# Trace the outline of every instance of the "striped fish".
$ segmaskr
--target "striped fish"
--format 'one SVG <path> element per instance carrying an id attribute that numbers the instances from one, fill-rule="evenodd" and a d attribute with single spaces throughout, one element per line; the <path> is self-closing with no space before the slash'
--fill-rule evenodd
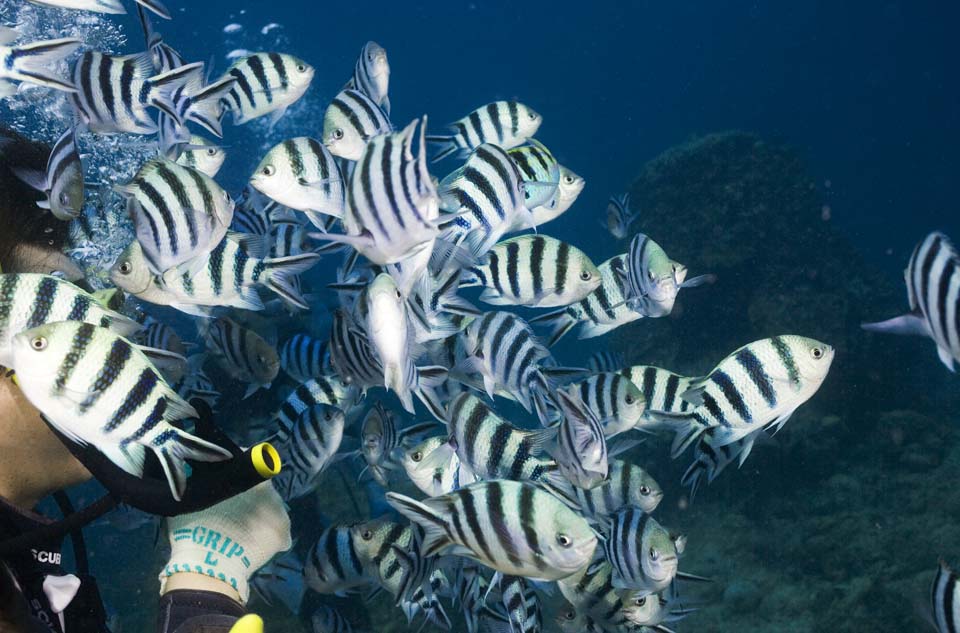
<path id="1" fill-rule="evenodd" d="M 423 275 L 408 298 L 408 304 L 416 332 L 416 341 L 421 343 L 448 339 L 469 325 L 469 319 L 482 314 L 477 307 L 456 294 L 459 288 L 462 271 L 451 266 L 443 269 L 437 274 L 428 273 Z"/>
<path id="2" fill-rule="evenodd" d="M 19 33 L 13 28 L 0 26 L 0 99 L 16 94 L 18 90 L 17 81 L 50 88 L 74 94 L 78 90 L 72 81 L 60 77 L 53 73 L 50 67 L 80 47 L 81 41 L 73 38 L 67 38 L 40 41 L 16 46 L 11 46 L 15 40 L 19 38 Z"/>
<path id="3" fill-rule="evenodd" d="M 46 199 L 37 202 L 38 207 L 49 210 L 58 220 L 69 221 L 78 217 L 82 209 L 84 198 L 84 172 L 81 158 L 77 150 L 75 128 L 71 127 L 61 135 L 52 148 L 44 173 L 15 166 L 10 167 L 20 179 L 30 186 L 46 195 Z"/>
<path id="4" fill-rule="evenodd" d="M 365 567 L 367 574 L 373 578 L 396 599 L 398 605 L 412 602 L 414 593 L 426 583 L 432 570 L 428 561 L 424 560 L 419 550 L 419 544 L 415 530 L 411 526 L 383 520 L 373 520 L 352 526 L 351 535 L 359 559 Z M 405 606 L 408 620 L 415 614 L 415 607 Z"/>
<path id="5" fill-rule="evenodd" d="M 738 459 L 740 467 L 751 452 L 754 443 L 761 431 L 755 432 L 729 444 L 716 446 L 713 438 L 715 433 L 714 429 L 707 429 L 699 439 L 694 450 L 694 460 L 681 477 L 681 484 L 690 488 L 689 499 L 691 504 L 704 478 L 709 485 L 727 465 Z"/>
<path id="6" fill-rule="evenodd" d="M 277 428 L 276 436 L 282 441 L 289 435 L 297 419 L 306 411 L 321 405 L 331 405 L 348 412 L 358 402 L 358 394 L 355 388 L 343 382 L 337 376 L 333 375 L 309 380 L 297 386 L 286 398 L 275 416 Z"/>
<path id="7" fill-rule="evenodd" d="M 647 317 L 661 317 L 671 314 L 679 289 L 699 286 L 705 283 L 712 283 L 716 277 L 712 275 L 703 275 L 690 279 L 686 279 L 687 271 L 686 267 L 670 259 L 660 246 L 644 234 L 638 233 L 631 242 L 627 258 L 627 291 L 624 298 L 631 309 Z"/>
<path id="8" fill-rule="evenodd" d="M 395 393 L 407 411 L 414 414 L 413 395 L 417 395 L 438 419 L 443 419 L 443 409 L 431 387 L 440 385 L 446 378 L 447 370 L 440 366 L 415 366 L 415 351 L 416 347 L 415 334 L 406 301 L 390 274 L 381 273 L 364 289 L 364 298 L 359 304 L 359 317 L 363 320 L 371 348 L 379 359 L 383 372 L 382 384 Z"/>
<path id="9" fill-rule="evenodd" d="M 279 359 L 274 348 L 255 332 L 239 325 L 228 318 L 221 317 L 214 320 L 206 329 L 204 337 L 210 353 L 226 373 L 234 379 L 249 384 L 244 398 L 248 397 L 261 388 L 269 389 L 279 370 Z"/>
<path id="10" fill-rule="evenodd" d="M 659 484 L 641 467 L 626 461 L 616 459 L 610 461 L 608 479 L 599 487 L 589 490 L 579 488 L 575 490 L 580 507 L 586 516 L 599 520 L 604 519 L 627 505 L 636 506 L 648 514 L 654 511 L 662 499 L 663 491 Z"/>
<path id="11" fill-rule="evenodd" d="M 385 114 L 390 115 L 390 101 L 388 96 L 390 69 L 386 51 L 376 42 L 368 41 L 362 49 L 355 66 L 354 74 L 345 87 L 347 89 L 353 89 L 362 92 L 381 108 Z"/>
<path id="12" fill-rule="evenodd" d="M 501 602 L 507 613 L 513 633 L 540 633 L 543 626 L 543 620 L 539 600 L 533 586 L 519 576 L 504 576 L 500 578 Z"/>
<path id="13" fill-rule="evenodd" d="M 383 385 L 384 370 L 366 334 L 347 312 L 341 308 L 334 312 L 330 341 L 330 350 L 332 363 L 338 374 L 345 383 L 353 385 L 363 393 L 369 388 Z"/>
<path id="14" fill-rule="evenodd" d="M 280 357 L 281 368 L 292 378 L 300 383 L 331 374 L 333 370 L 328 341 L 314 338 L 304 333 L 298 333 L 287 340 L 281 348 Z"/>
<path id="15" fill-rule="evenodd" d="M 623 239 L 627 237 L 631 225 L 638 217 L 637 213 L 630 209 L 629 194 L 625 193 L 618 196 L 611 196 L 607 205 L 604 225 L 611 234 L 617 239 Z"/>
<path id="16" fill-rule="evenodd" d="M 209 317 L 209 307 L 226 306 L 249 310 L 264 310 L 264 305 L 257 291 L 258 285 L 268 288 L 290 303 L 307 310 L 309 306 L 291 282 L 293 277 L 311 268 L 321 257 L 312 253 L 281 258 L 259 259 L 249 257 L 236 239 L 237 233 L 223 239 L 192 273 L 173 268 L 162 275 L 155 275 L 151 270 L 142 248 L 138 242 L 133 242 L 119 257 L 110 271 L 110 277 L 114 284 L 144 301 L 172 307 L 191 315 Z"/>
<path id="17" fill-rule="evenodd" d="M 137 333 L 134 339 L 137 344 L 150 348 L 161 349 L 166 350 L 181 356 L 186 356 L 186 347 L 182 340 L 173 328 L 165 323 L 149 317 L 144 323 L 143 330 Z"/>
<path id="18" fill-rule="evenodd" d="M 190 74 L 187 80 L 173 89 L 170 94 L 170 101 L 172 105 L 173 115 L 161 112 L 159 139 L 162 151 L 169 151 L 172 146 L 188 144 L 192 135 L 184 122 L 190 121 L 198 124 L 216 137 L 222 137 L 222 127 L 220 116 L 222 109 L 221 101 L 233 90 L 236 79 L 231 76 L 226 76 L 212 83 L 207 84 L 201 67 Z"/>
<path id="19" fill-rule="evenodd" d="M 591 561 L 598 539 L 585 520 L 551 494 L 530 483 L 496 480 L 468 485 L 448 494 L 419 501 L 391 492 L 387 493 L 387 501 L 402 514 L 425 530 L 422 554 L 429 556 L 448 550 L 476 561 L 504 574 L 517 575 L 535 579 L 556 580 L 574 573 Z"/>
<path id="20" fill-rule="evenodd" d="M 397 417 L 393 412 L 384 408 L 378 401 L 364 419 L 361 431 L 361 453 L 369 470 L 377 482 L 386 488 L 388 484 L 387 470 L 397 469 L 397 457 L 394 452 L 414 438 L 435 429 L 436 424 L 432 422 L 415 424 L 402 429 L 398 428 Z"/>
<path id="21" fill-rule="evenodd" d="M 311 549 L 304 567 L 304 577 L 309 587 L 320 594 L 334 594 L 342 596 L 348 592 L 367 585 L 373 582 L 373 577 L 368 574 L 357 554 L 350 525 L 335 525 L 327 528 L 322 532 L 317 542 Z"/>
<path id="22" fill-rule="evenodd" d="M 540 308 L 566 306 L 581 301 L 601 284 L 601 273 L 587 255 L 574 246 L 551 237 L 536 234 L 515 237 L 498 243 L 481 259 L 479 264 L 469 268 L 468 275 L 461 283 L 461 287 L 480 286 L 486 287 L 479 299 L 492 305 L 520 305 Z"/>
<path id="23" fill-rule="evenodd" d="M 529 144 L 509 149 L 508 154 L 518 167 L 524 183 L 524 205 L 531 210 L 540 206 L 554 207 L 559 201 L 559 185 L 561 177 L 560 165 L 549 150 L 541 143 L 535 139 L 530 139 Z"/>
<path id="24" fill-rule="evenodd" d="M 580 302 L 559 310 L 532 318 L 530 323 L 549 326 L 551 330 L 547 343 L 550 347 L 555 344 L 570 330 L 579 325 L 578 338 L 583 339 L 601 336 L 621 326 L 641 318 L 642 314 L 631 309 L 625 302 L 626 283 L 623 275 L 626 269 L 626 255 L 619 255 L 604 262 L 598 266 L 602 283 L 590 294 Z"/>
<path id="25" fill-rule="evenodd" d="M 271 258 L 285 257 L 302 254 L 310 250 L 306 226 L 284 222 L 274 224 L 270 231 L 271 242 L 269 252 Z"/>
<path id="26" fill-rule="evenodd" d="M 960 628 L 960 596 L 957 595 L 958 591 L 957 574 L 941 559 L 931 590 L 931 602 L 933 619 L 938 633 L 956 633 Z"/>
<path id="27" fill-rule="evenodd" d="M 339 218 L 344 215 L 346 188 L 338 166 L 329 150 L 316 140 L 308 137 L 296 137 L 282 142 L 271 149 L 262 160 L 250 180 L 251 186 L 281 204 L 299 211 L 303 211 L 317 228 L 324 229 L 326 220 L 316 214 Z"/>
<path id="28" fill-rule="evenodd" d="M 368 142 L 374 137 L 392 132 L 392 126 L 386 114 L 374 100 L 359 90 L 344 89 L 332 100 L 325 113 L 322 139 L 324 144 L 333 155 L 349 160 L 356 161 L 360 159 Z"/>
<path id="29" fill-rule="evenodd" d="M 531 209 L 533 223 L 538 227 L 555 219 L 567 211 L 577 199 L 585 186 L 585 179 L 563 165 L 560 165 L 561 176 L 559 183 L 559 193 L 554 204 L 541 205 Z"/>
<path id="30" fill-rule="evenodd" d="M 571 390 L 598 419 L 602 425 L 605 436 L 609 438 L 632 429 L 642 422 L 646 406 L 642 393 L 630 379 L 616 373 L 607 372 L 595 374 L 584 380 L 571 385 Z"/>
<path id="31" fill-rule="evenodd" d="M 655 593 L 668 588 L 677 574 L 678 556 L 675 542 L 670 533 L 648 514 L 636 507 L 627 506 L 614 513 L 608 525 L 608 536 L 603 542 L 604 551 L 612 569 L 611 581 L 615 588 L 637 590 Z"/>
<path id="32" fill-rule="evenodd" d="M 173 118 L 178 123 L 183 123 L 172 100 L 173 92 L 202 76 L 203 64 L 199 62 L 182 66 L 160 74 L 155 74 L 152 57 L 148 52 L 120 57 L 112 56 L 95 51 L 85 51 L 73 65 L 73 79 L 77 92 L 71 94 L 71 100 L 80 119 L 93 132 L 99 134 L 111 134 L 125 132 L 147 135 L 156 133 L 159 128 L 147 110 L 153 107 Z"/>
<path id="33" fill-rule="evenodd" d="M 594 489 L 602 485 L 607 478 L 609 469 L 607 444 L 603 428 L 598 418 L 583 402 L 575 392 L 560 390 L 557 392 L 559 405 L 563 414 L 557 434 L 557 443 L 554 455 L 560 471 L 574 486 L 588 490 Z"/>
<path id="34" fill-rule="evenodd" d="M 918 335 L 931 338 L 935 342 L 940 360 L 951 371 L 955 371 L 955 363 L 960 361 L 960 256 L 948 237 L 940 232 L 932 232 L 915 248 L 904 273 L 910 309 L 910 313 L 883 322 L 862 324 L 864 329 L 875 332 Z"/>
<path id="35" fill-rule="evenodd" d="M 481 107 L 448 126 L 452 134 L 447 136 L 431 136 L 426 140 L 440 146 L 440 150 L 433 159 L 436 162 L 448 156 L 470 152 L 485 144 L 494 144 L 506 150 L 517 147 L 535 135 L 542 122 L 542 117 L 535 111 L 523 104 L 515 101 L 496 101 Z"/>
<path id="36" fill-rule="evenodd" d="M 476 482 L 477 478 L 466 465 L 462 463 L 456 451 L 445 451 L 449 456 L 446 463 L 440 463 L 438 459 L 433 459 L 428 462 L 424 460 L 443 446 L 448 445 L 449 436 L 436 436 L 424 440 L 420 443 L 404 451 L 402 462 L 405 472 L 416 487 L 429 496 L 437 496 L 451 492 L 465 485 Z"/>
<path id="37" fill-rule="evenodd" d="M 627 623 L 623 613 L 625 603 L 621 595 L 623 592 L 614 587 L 612 579 L 613 571 L 611 564 L 602 558 L 584 567 L 576 573 L 558 582 L 558 587 L 563 595 L 571 604 L 573 608 L 569 610 L 573 615 L 589 619 L 596 627 L 596 631 L 619 630 Z M 576 621 L 570 618 L 570 622 Z M 585 629 L 577 629 L 578 632 Z"/>
<path id="38" fill-rule="evenodd" d="M 232 113 L 233 123 L 239 125 L 268 114 L 271 115 L 271 125 L 275 124 L 285 113 L 288 107 L 301 98 L 308 88 L 316 70 L 304 61 L 287 54 L 259 52 L 235 60 L 222 78 L 234 77 L 235 84 L 222 100 L 222 104 Z"/>
<path id="39" fill-rule="evenodd" d="M 173 48 L 164 42 L 163 38 L 154 28 L 148 13 L 144 10 L 143 5 L 138 3 L 137 8 L 138 16 L 144 36 L 146 48 L 150 52 L 155 69 L 159 72 L 164 72 L 185 65 L 185 59 Z M 114 0 L 93 0 L 97 2 L 111 2 Z"/>
<path id="40" fill-rule="evenodd" d="M 741 347 L 722 361 L 706 377 L 692 381 L 681 397 L 695 406 L 685 413 L 650 412 L 654 418 L 675 426 L 676 432 L 672 452 L 674 456 L 679 455 L 706 430 L 714 427 L 713 446 L 723 446 L 737 441 L 760 430 L 780 430 L 798 407 L 815 394 L 826 377 L 834 356 L 834 348 L 813 339 L 792 335 L 763 339 Z"/>
<path id="41" fill-rule="evenodd" d="M 311 616 L 312 633 L 353 633 L 353 628 L 349 621 L 337 610 L 321 604 Z"/>
<path id="42" fill-rule="evenodd" d="M 84 322 L 109 329 L 122 336 L 131 337 L 142 328 L 139 324 L 125 316 L 102 306 L 94 297 L 68 281 L 54 276 L 32 273 L 0 273 L 0 366 L 8 368 L 13 367 L 13 356 L 12 343 L 14 336 L 23 331 L 49 323 L 63 321 Z"/>
<path id="43" fill-rule="evenodd" d="M 113 188 L 127 199 L 128 210 L 135 223 L 137 237 L 150 268 L 155 274 L 162 274 L 169 269 L 195 259 L 208 253 L 222 241 L 232 220 L 234 203 L 230 195 L 208 176 L 196 170 L 175 163 L 161 157 L 145 162 L 127 185 L 117 185 Z"/>
<path id="44" fill-rule="evenodd" d="M 325 404 L 318 404 L 301 413 L 288 433 L 275 444 L 284 466 L 280 474 L 275 478 L 274 485 L 285 501 L 291 501 L 311 492 L 316 486 L 319 478 L 329 465 L 332 459 L 339 449 L 343 437 L 344 413 L 337 407 Z"/>
<path id="45" fill-rule="evenodd" d="M 609 372 L 615 372 L 620 370 L 625 364 L 623 355 L 619 352 L 608 350 L 601 350 L 594 353 L 589 359 L 587 363 L 587 367 L 592 373 Z"/>
<path id="46" fill-rule="evenodd" d="M 599 624 L 590 616 L 582 613 L 578 613 L 573 607 L 563 609 L 556 615 L 555 622 L 560 633 L 607 633 L 608 628 Z M 622 630 L 618 628 L 618 633 Z M 627 633 L 624 629 L 622 633 Z"/>
<path id="47" fill-rule="evenodd" d="M 257 191 L 249 187 L 245 187 L 237 203 L 230 229 L 237 232 L 260 236 L 265 236 L 269 234 L 273 225 L 272 214 L 280 205 Z"/>
<path id="48" fill-rule="evenodd" d="M 668 601 L 662 594 L 647 594 L 643 592 L 633 592 L 625 603 L 623 614 L 629 624 L 638 627 L 648 627 L 639 630 L 654 631 L 658 633 L 672 633 L 671 629 L 667 628 L 663 623 L 677 621 L 696 611 L 698 609 L 674 605 L 675 596 Z"/>
<path id="49" fill-rule="evenodd" d="M 652 411 L 661 411 L 669 413 L 687 413 L 692 407 L 691 403 L 680 396 L 690 388 L 691 383 L 696 379 L 683 376 L 658 367 L 646 365 L 637 365 L 621 369 L 619 373 L 630 380 L 641 392 L 646 403 L 646 420 L 640 424 L 640 428 L 656 428 L 656 421 L 652 419 Z"/>
<path id="50" fill-rule="evenodd" d="M 197 170 L 212 178 L 216 176 L 226 159 L 227 153 L 223 148 L 213 144 L 200 136 L 191 135 L 189 139 L 189 145 L 181 152 L 176 160 L 178 164 Z"/>
<path id="51" fill-rule="evenodd" d="M 28 0 L 34 3 L 68 9 L 85 10 L 99 13 L 114 14 L 125 14 L 126 10 L 120 0 Z M 146 8 L 161 17 L 168 20 L 172 17 L 169 11 L 160 0 L 136 0 L 137 4 Z"/>
<path id="52" fill-rule="evenodd" d="M 45 419 L 64 436 L 78 444 L 92 446 L 125 472 L 138 477 L 142 476 L 147 449 L 153 451 L 160 463 L 174 498 L 179 501 L 186 486 L 186 460 L 206 462 L 222 461 L 232 456 L 228 450 L 180 430 L 170 423 L 199 416 L 193 407 L 181 399 L 163 379 L 143 350 L 107 329 L 76 321 L 64 321 L 44 325 L 20 332 L 13 339 L 13 368 L 17 373 L 21 390 L 30 402 L 44 413 Z M 169 358 L 175 355 L 150 349 L 154 358 Z"/>
<path id="53" fill-rule="evenodd" d="M 456 216 L 444 223 L 444 237 L 449 241 L 456 243 L 464 242 L 468 250 L 478 258 L 492 248 L 508 230 L 517 230 L 534 226 L 532 217 L 524 204 L 525 187 L 518 168 L 508 154 L 498 146 L 490 144 L 482 144 L 473 151 L 464 166 L 451 173 L 441 182 L 438 190 L 443 208 Z"/>
<path id="54" fill-rule="evenodd" d="M 413 121 L 401 132 L 378 136 L 369 142 L 350 179 L 347 205 L 343 220 L 346 235 L 313 233 L 310 237 L 350 245 L 376 265 L 403 263 L 407 285 L 401 280 L 400 285 L 409 289 L 425 270 L 436 238 L 439 234 L 438 222 L 439 212 L 436 189 L 426 166 L 424 144 L 425 117 L 420 123 L 419 153 L 415 158 L 413 151 L 418 121 Z"/>

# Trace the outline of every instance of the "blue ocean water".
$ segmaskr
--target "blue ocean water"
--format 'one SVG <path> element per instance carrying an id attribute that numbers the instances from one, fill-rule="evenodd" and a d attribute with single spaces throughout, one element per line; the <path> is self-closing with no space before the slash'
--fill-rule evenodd
<path id="1" fill-rule="evenodd" d="M 956 378 L 942 367 L 929 340 L 876 337 L 859 332 L 858 322 L 886 318 L 907 310 L 901 273 L 915 245 L 933 228 L 960 239 L 955 186 L 960 166 L 960 88 L 956 81 L 960 44 L 955 36 L 960 10 L 954 2 L 866 2 L 611 2 L 605 3 L 415 2 L 322 3 L 169 0 L 175 19 L 154 25 L 187 60 L 211 60 L 218 72 L 226 68 L 231 50 L 273 50 L 295 54 L 317 68 L 312 87 L 272 130 L 263 121 L 224 129 L 229 158 L 216 180 L 236 195 L 266 150 L 291 135 L 321 136 L 325 106 L 346 82 L 363 42 L 374 39 L 389 52 L 392 119 L 397 126 L 428 113 L 432 130 L 494 99 L 520 99 L 545 116 L 537 137 L 588 183 L 572 210 L 544 232 L 582 247 L 596 263 L 627 250 L 600 225 L 609 195 L 627 191 L 652 202 L 677 199 L 644 188 L 652 180 L 637 178 L 648 163 L 677 145 L 701 157 L 698 141 L 714 133 L 740 130 L 798 157 L 814 194 L 798 207 L 790 190 L 762 198 L 809 215 L 779 221 L 777 207 L 767 208 L 770 226 L 800 227 L 816 236 L 798 244 L 775 231 L 762 235 L 767 247 L 724 243 L 722 254 L 712 237 L 728 228 L 714 225 L 710 196 L 684 207 L 639 208 L 641 228 L 684 255 L 693 275 L 723 269 L 716 285 L 686 291 L 676 318 L 634 325 L 603 338 L 561 341 L 555 353 L 563 364 L 582 364 L 592 351 L 615 348 L 632 363 L 658 362 L 690 375 L 707 372 L 726 353 L 751 340 L 792 330 L 829 341 L 841 351 L 825 388 L 769 446 L 761 446 L 739 473 L 732 467 L 691 506 L 678 483 L 686 465 L 668 460 L 669 441 L 650 440 L 641 454 L 667 492 L 661 521 L 688 534 L 690 547 L 680 568 L 715 579 L 710 588 L 689 599 L 701 612 L 671 626 L 678 631 L 921 631 L 924 619 L 916 612 L 940 556 L 959 560 L 958 497 L 950 484 L 959 473 Z M 134 602 L 152 604 L 162 549 L 148 566 L 138 552 L 154 551 L 154 530 L 98 525 L 90 542 L 101 583 L 125 630 L 145 630 L 152 612 L 132 609 Z M 351 472 L 330 471 L 320 497 L 293 510 L 301 557 L 317 533 L 305 528 L 314 520 L 355 520 L 370 512 Z M 407 630 L 386 600 L 369 610 L 356 598 L 335 603 L 364 630 Z M 298 615 L 278 604 L 251 603 L 277 631 L 306 627 L 310 608 L 329 600 L 308 594 Z M 143 50 L 136 17 L 111 17 L 128 39 L 116 53 Z M 292 385 L 287 381 L 248 401 L 259 415 L 273 410 Z M 716 178 L 732 155 L 718 153 L 717 164 L 675 180 L 690 186 Z M 325 259 L 315 274 L 317 285 L 332 278 L 334 264 Z M 329 318 L 321 310 L 305 322 L 315 330 Z M 189 319 L 159 311 L 189 333 Z M 440 178 L 457 165 L 449 161 L 432 171 Z M 733 264 L 740 250 L 764 255 Z M 345 489 L 360 498 L 357 508 L 343 500 Z M 224 404 L 224 418 L 248 409 Z M 793 275 L 778 284 L 767 271 Z M 544 596 L 548 612 L 558 599 Z"/>

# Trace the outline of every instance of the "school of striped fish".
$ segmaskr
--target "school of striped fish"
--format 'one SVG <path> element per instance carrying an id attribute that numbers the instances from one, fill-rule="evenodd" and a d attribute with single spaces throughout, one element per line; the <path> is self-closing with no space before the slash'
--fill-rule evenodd
<path id="1" fill-rule="evenodd" d="M 85 222 L 84 154 L 109 134 L 139 134 L 157 151 L 111 193 L 123 199 L 134 236 L 103 274 L 124 295 L 95 294 L 57 275 L 0 273 L 0 365 L 14 371 L 25 393 L 61 437 L 94 448 L 127 472 L 142 477 L 148 451 L 157 457 L 174 497 L 183 494 L 190 461 L 225 460 L 230 452 L 188 433 L 184 421 L 196 416 L 192 398 L 219 407 L 225 390 L 276 397 L 275 416 L 254 434 L 275 444 L 285 464 L 275 486 L 289 503 L 341 482 L 331 478 L 331 467 L 344 460 L 361 465 L 360 479 L 377 488 L 387 510 L 360 522 L 331 519 L 320 535 L 294 523 L 294 534 L 312 543 L 301 570 L 310 591 L 340 596 L 384 592 L 412 626 L 503 633 L 668 631 L 687 614 L 701 576 L 686 570 L 687 537 L 657 520 L 656 509 L 670 494 L 644 467 L 635 446 L 653 434 L 672 438 L 671 456 L 693 455 L 682 480 L 689 501 L 731 463 L 746 461 L 758 440 L 776 433 L 825 382 L 836 353 L 830 345 L 793 332 L 744 343 L 702 376 L 686 376 L 658 366 L 625 364 L 622 356 L 591 344 L 589 361 L 567 366 L 550 349 L 573 329 L 580 339 L 597 339 L 631 322 L 671 315 L 681 289 L 710 285 L 712 274 L 692 276 L 655 239 L 670 243 L 668 231 L 651 236 L 632 229 L 642 217 L 625 194 L 611 197 L 599 221 L 618 240 L 630 240 L 626 251 L 597 264 L 585 250 L 550 236 L 550 223 L 571 216 L 585 182 L 535 137 L 550 115 L 518 100 L 494 100 L 441 127 L 422 112 L 409 119 L 391 119 L 389 53 L 375 41 L 362 45 L 354 68 L 329 69 L 348 80 L 330 99 L 317 135 L 279 139 L 263 156 L 243 191 L 232 195 L 215 180 L 228 156 L 219 138 L 243 133 L 230 128 L 262 117 L 274 124 L 308 91 L 317 68 L 291 54 L 271 51 L 241 55 L 219 76 L 204 62 L 188 63 L 156 30 L 150 18 L 171 16 L 158 0 L 136 0 L 146 50 L 123 57 L 89 49 L 74 37 L 23 42 L 15 26 L 0 26 L 0 99 L 18 99 L 25 88 L 61 91 L 73 119 L 53 146 L 45 172 L 17 172 L 20 178 L 43 195 L 36 210 L 66 222 Z M 864 329 L 929 337 L 948 370 L 960 361 L 960 257 L 947 236 L 934 231 L 917 246 L 905 271 L 909 313 Z M 957 575 L 941 563 L 932 591 L 933 620 L 941 632 L 958 630 Z M 304 615 L 315 633 L 347 633 L 356 627 L 330 604 Z M 30 0 L 54 11 L 127 12 L 121 0 Z M 321 261 L 337 278 L 324 288 L 310 274 Z M 276 321 L 301 325 L 278 332 Z"/>

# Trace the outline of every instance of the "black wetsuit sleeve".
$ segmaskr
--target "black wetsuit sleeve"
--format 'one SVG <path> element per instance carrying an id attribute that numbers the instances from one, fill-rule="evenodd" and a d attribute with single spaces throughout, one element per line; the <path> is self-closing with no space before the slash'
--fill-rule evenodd
<path id="1" fill-rule="evenodd" d="M 157 633 L 228 633 L 236 621 L 246 613 L 243 606 L 231 598 L 215 592 L 188 590 L 173 590 L 161 596 L 157 627 Z"/>

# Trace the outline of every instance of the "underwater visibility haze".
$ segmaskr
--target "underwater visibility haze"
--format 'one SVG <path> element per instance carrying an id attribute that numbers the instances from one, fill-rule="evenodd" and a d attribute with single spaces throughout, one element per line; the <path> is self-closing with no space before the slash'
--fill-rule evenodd
<path id="1" fill-rule="evenodd" d="M 960 480 L 960 254 L 956 190 L 960 133 L 958 6 L 947 2 L 384 2 L 346 3 L 155 0 L 0 0 L 0 423 L 14 439 L 33 423 L 63 462 L 13 459 L 14 440 L 0 445 L 0 631 L 195 631 L 201 610 L 233 631 L 568 633 L 959 630 Z M 26 494 L 12 482 L 50 480 Z"/>

